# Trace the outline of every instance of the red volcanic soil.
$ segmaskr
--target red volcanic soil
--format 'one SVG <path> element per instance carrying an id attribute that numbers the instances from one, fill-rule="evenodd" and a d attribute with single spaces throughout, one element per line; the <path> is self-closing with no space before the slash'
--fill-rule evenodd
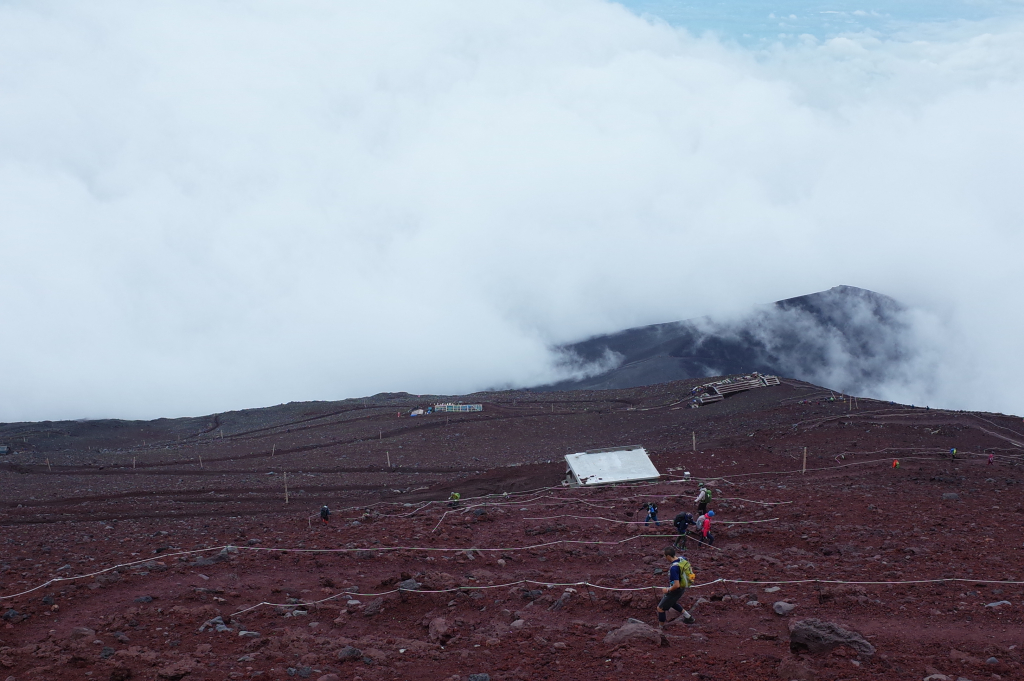
<path id="1" fill-rule="evenodd" d="M 1020 417 L 916 408 L 862 399 L 855 403 L 799 381 L 747 392 L 699 409 L 684 408 L 695 380 L 636 389 L 555 393 L 502 392 L 463 397 L 485 403 L 482 414 L 398 416 L 435 399 L 401 394 L 330 403 L 302 403 L 196 419 L 8 424 L 0 426 L 0 443 L 14 448 L 0 463 L 0 681 L 108 679 L 459 679 L 467 681 L 529 679 L 823 679 L 1022 678 L 1024 556 L 1023 423 Z M 668 622 L 662 634 L 627 620 L 656 625 L 654 589 L 667 581 L 661 550 L 674 539 L 668 522 L 644 527 L 641 503 L 656 501 L 663 521 L 693 507 L 697 479 L 712 481 L 716 547 L 687 547 L 699 583 L 682 598 L 697 623 Z M 619 444 L 644 444 L 664 477 L 657 482 L 579 490 L 560 486 L 566 453 Z M 823 620 L 858 634 L 871 646 L 792 651 L 790 628 L 807 619 Z M 335 511 L 328 526 L 314 516 L 324 502 Z M 464 495 L 458 509 L 444 503 L 451 490 Z M 795 606 L 788 615 L 775 614 L 778 601 Z"/>

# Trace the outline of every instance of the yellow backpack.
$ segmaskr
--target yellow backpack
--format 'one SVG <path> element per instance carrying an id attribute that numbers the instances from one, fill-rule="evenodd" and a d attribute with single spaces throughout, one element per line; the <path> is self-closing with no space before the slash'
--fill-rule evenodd
<path id="1" fill-rule="evenodd" d="M 695 575 L 689 562 L 683 558 L 678 558 L 673 564 L 679 566 L 680 580 L 680 586 L 685 589 L 690 587 L 695 582 Z"/>

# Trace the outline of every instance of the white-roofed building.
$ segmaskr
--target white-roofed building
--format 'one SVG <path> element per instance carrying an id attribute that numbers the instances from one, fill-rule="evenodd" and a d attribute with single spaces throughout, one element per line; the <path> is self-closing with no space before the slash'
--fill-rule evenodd
<path id="1" fill-rule="evenodd" d="M 658 479 L 660 475 L 643 447 L 638 445 L 627 446 L 590 450 L 565 456 L 567 467 L 565 484 L 571 486 L 590 486 L 606 484 L 652 480 Z"/>

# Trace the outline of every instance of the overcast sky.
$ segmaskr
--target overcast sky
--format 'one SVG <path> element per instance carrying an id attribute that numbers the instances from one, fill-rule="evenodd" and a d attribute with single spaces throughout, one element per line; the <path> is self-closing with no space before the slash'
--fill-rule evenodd
<path id="1" fill-rule="evenodd" d="M 1010 13 L 909 22 L 885 32 L 862 25 L 755 41 L 599 0 L 355 2 L 174 2 L 3 2 L 0 18 L 0 421 L 93 417 L 152 418 L 393 391 L 458 393 L 504 385 L 533 385 L 555 378 L 552 345 L 635 325 L 740 311 L 752 305 L 847 284 L 884 292 L 914 307 L 930 373 L 907 392 L 918 403 L 1024 413 L 1022 317 L 1024 242 L 1024 23 Z M 715 263 L 744 263 L 718 276 Z"/>

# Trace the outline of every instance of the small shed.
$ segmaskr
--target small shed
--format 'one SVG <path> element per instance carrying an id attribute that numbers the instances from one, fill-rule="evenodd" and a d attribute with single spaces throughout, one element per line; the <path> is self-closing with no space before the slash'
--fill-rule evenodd
<path id="1" fill-rule="evenodd" d="M 457 413 L 472 412 L 479 412 L 483 411 L 483 404 L 467 404 L 443 403 L 434 405 L 435 412 L 453 412 Z"/>
<path id="2" fill-rule="evenodd" d="M 660 474 L 650 460 L 647 452 L 641 445 L 632 445 L 591 450 L 565 456 L 567 467 L 565 484 L 572 487 L 653 480 L 660 478 Z"/>

